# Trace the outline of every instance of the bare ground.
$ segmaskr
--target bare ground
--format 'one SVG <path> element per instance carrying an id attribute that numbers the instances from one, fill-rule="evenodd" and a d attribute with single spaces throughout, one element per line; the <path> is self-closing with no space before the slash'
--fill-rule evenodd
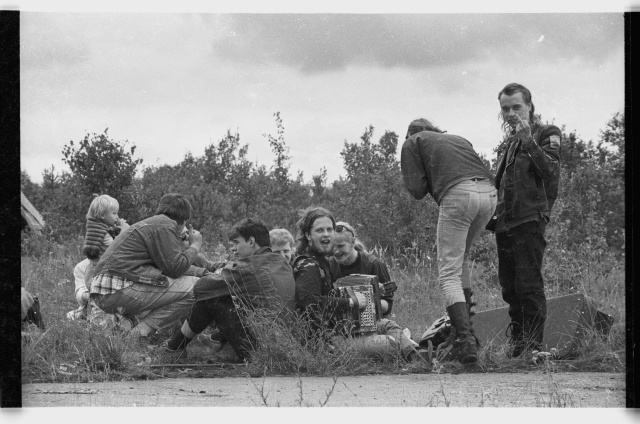
<path id="1" fill-rule="evenodd" d="M 535 371 L 518 373 L 425 374 L 391 375 L 330 377 L 202 378 L 177 378 L 153 380 L 94 383 L 36 383 L 23 385 L 23 407 L 70 406 L 229 406 L 239 407 L 262 406 L 320 406 L 341 407 L 348 406 L 423 407 L 427 406 L 454 407 L 560 407 L 619 408 L 625 406 L 625 375 L 621 373 L 553 373 Z"/>

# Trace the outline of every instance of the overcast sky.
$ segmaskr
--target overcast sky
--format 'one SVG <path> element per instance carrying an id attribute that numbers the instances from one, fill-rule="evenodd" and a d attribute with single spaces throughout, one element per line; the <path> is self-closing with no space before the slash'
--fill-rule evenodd
<path id="1" fill-rule="evenodd" d="M 506 83 L 519 82 L 531 89 L 536 110 L 543 118 L 576 131 L 584 140 L 595 139 L 610 117 L 624 108 L 624 22 L 622 13 L 538 14 L 201 14 L 51 13 L 23 12 L 21 18 L 21 168 L 39 183 L 42 171 L 54 165 L 57 171 L 67 169 L 61 159 L 63 146 L 89 132 L 101 133 L 108 126 L 110 137 L 135 144 L 144 166 L 179 163 L 188 152 L 201 157 L 206 146 L 221 139 L 228 130 L 239 132 L 242 144 L 249 143 L 249 160 L 269 166 L 273 159 L 264 133 L 276 134 L 273 112 L 281 112 L 294 175 L 302 170 L 307 181 L 324 166 L 330 183 L 344 173 L 339 153 L 345 141 L 356 142 L 368 124 L 374 125 L 376 141 L 386 130 L 395 131 L 403 141 L 409 121 L 425 116 L 450 133 L 466 137 L 478 151 L 492 157 L 492 150 L 501 139 L 497 94 Z"/>

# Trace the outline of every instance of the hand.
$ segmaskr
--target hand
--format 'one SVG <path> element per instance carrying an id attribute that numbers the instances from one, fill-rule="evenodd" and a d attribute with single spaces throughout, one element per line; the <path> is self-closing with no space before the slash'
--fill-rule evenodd
<path id="1" fill-rule="evenodd" d="M 386 296 L 392 296 L 397 290 L 397 286 L 395 282 L 391 281 L 388 281 L 384 283 L 383 288 L 383 294 Z"/>
<path id="2" fill-rule="evenodd" d="M 368 300 L 366 296 L 364 294 L 356 292 L 357 293 L 354 293 L 358 302 L 359 308 L 360 309 L 364 309 L 366 308 L 368 304 Z"/>
<path id="3" fill-rule="evenodd" d="M 389 308 L 388 302 L 384 300 L 380 300 L 381 309 L 381 313 L 383 314 L 386 313 Z"/>
<path id="4" fill-rule="evenodd" d="M 531 128 L 528 122 L 524 120 L 518 115 L 516 115 L 517 121 L 515 129 L 516 134 L 521 141 L 526 141 L 530 140 L 532 135 L 531 132 Z"/>
<path id="5" fill-rule="evenodd" d="M 123 230 L 128 229 L 129 225 L 124 218 L 119 218 L 117 222 L 116 221 L 116 226 L 120 227 L 122 231 Z"/>
<path id="6" fill-rule="evenodd" d="M 191 224 L 188 225 L 189 243 L 190 247 L 192 247 L 199 251 L 202 245 L 202 237 L 201 233 L 195 230 L 193 230 L 193 228 Z"/>

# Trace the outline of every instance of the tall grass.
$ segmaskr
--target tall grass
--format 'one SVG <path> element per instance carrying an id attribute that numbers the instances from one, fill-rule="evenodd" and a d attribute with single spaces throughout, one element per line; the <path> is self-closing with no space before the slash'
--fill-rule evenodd
<path id="1" fill-rule="evenodd" d="M 68 321 L 64 315 L 77 306 L 74 297 L 73 267 L 82 259 L 80 251 L 83 239 L 77 238 L 61 244 L 40 235 L 41 239 L 23 238 L 21 269 L 22 286 L 39 297 L 47 331 L 34 333 L 22 346 L 23 381 L 80 381 L 137 378 L 149 353 L 144 346 L 133 343 L 120 333 L 81 321 Z M 560 243 L 551 243 L 546 253 L 544 273 L 548 298 L 579 292 L 595 299 L 599 309 L 612 315 L 616 321 L 609 337 L 605 339 L 594 333 L 580 349 L 578 358 L 571 361 L 558 361 L 553 366 L 568 370 L 620 371 L 624 369 L 625 334 L 624 329 L 624 257 L 602 249 L 596 240 L 569 251 Z M 248 315 L 248 322 L 255 334 L 255 349 L 250 366 L 252 374 L 339 375 L 372 372 L 396 372 L 407 367 L 403 360 L 388 360 L 376 362 L 358 357 L 355 347 L 349 343 L 332 346 L 326 342 L 330 337 L 307 338 L 311 331 L 304 320 L 296 320 L 292 326 L 261 312 L 253 312 Z M 414 340 L 418 340 L 427 327 L 444 313 L 445 309 L 437 277 L 437 264 L 434 252 L 414 248 L 392 251 L 376 248 L 373 253 L 385 260 L 398 287 L 394 302 L 392 318 L 402 327 L 410 330 Z M 494 237 L 487 233 L 482 236 L 472 252 L 473 264 L 472 281 L 477 312 L 505 306 L 497 279 Z M 529 368 L 522 360 L 506 359 L 506 347 L 486 340 L 479 353 L 480 362 L 490 369 L 504 371 Z M 194 361 L 204 363 L 211 360 L 213 353 L 196 355 Z M 410 370 L 418 372 L 429 371 L 429 367 L 408 366 Z M 218 256 L 224 253 L 218 248 L 207 253 Z M 69 374 L 65 364 L 74 366 L 75 372 Z"/>

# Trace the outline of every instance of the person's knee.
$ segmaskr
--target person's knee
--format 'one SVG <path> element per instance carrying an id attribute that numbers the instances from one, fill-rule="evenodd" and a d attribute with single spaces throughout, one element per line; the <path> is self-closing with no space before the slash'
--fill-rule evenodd
<path id="1" fill-rule="evenodd" d="M 401 330 L 401 329 L 398 324 L 394 321 L 385 318 L 381 318 L 377 323 L 376 325 L 378 334 L 384 334 L 388 331 L 393 330 Z"/>

